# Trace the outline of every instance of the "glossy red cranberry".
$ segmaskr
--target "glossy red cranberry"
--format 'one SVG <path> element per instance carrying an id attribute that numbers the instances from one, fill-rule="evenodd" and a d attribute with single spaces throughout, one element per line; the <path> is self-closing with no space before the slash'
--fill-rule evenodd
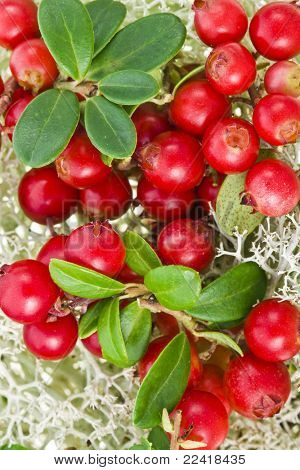
<path id="1" fill-rule="evenodd" d="M 252 205 L 255 210 L 267 216 L 274 217 L 279 217 L 287 214 L 296 207 L 300 198 L 300 184 L 299 179 L 294 171 L 283 161 L 272 159 L 267 159 L 255 164 L 249 171 L 246 177 L 245 188 L 246 194 L 244 201 L 247 205 Z"/>
<path id="2" fill-rule="evenodd" d="M 65 256 L 68 261 L 88 268 L 99 272 L 110 277 L 118 275 L 124 265 L 125 257 L 125 248 L 121 238 L 112 228 L 108 222 L 91 222 L 73 231 L 69 236 L 65 246 Z"/>
<path id="3" fill-rule="evenodd" d="M 164 336 L 157 338 L 150 343 L 147 351 L 143 358 L 139 361 L 138 366 L 138 372 L 140 380 L 142 381 L 158 357 L 165 348 L 173 338 L 173 336 Z M 197 383 L 201 376 L 203 367 L 201 362 L 197 351 L 193 343 L 190 340 L 191 356 L 191 368 L 188 382 L 188 386 L 193 386 Z"/>
<path id="4" fill-rule="evenodd" d="M 122 269 L 118 275 L 118 280 L 123 283 L 143 283 L 143 277 L 137 274 L 126 264 L 125 263 Z"/>
<path id="5" fill-rule="evenodd" d="M 0 78 L 0 96 L 4 91 L 4 85 L 1 75 Z"/>
<path id="6" fill-rule="evenodd" d="M 282 60 L 286 60 L 294 57 L 300 53 L 300 7 L 292 2 L 273 2 L 261 8 L 254 16 L 250 24 L 250 35 L 253 45 L 260 54 L 269 59 L 275 61 Z"/>
<path id="7" fill-rule="evenodd" d="M 166 225 L 159 235 L 157 244 L 159 255 L 164 264 L 168 264 L 183 265 L 199 271 L 207 267 L 213 259 L 214 253 L 213 238 L 211 229 L 203 222 L 199 220 L 185 219 L 179 219 Z"/>
<path id="8" fill-rule="evenodd" d="M 137 140 L 136 153 L 138 154 L 143 147 L 148 144 L 158 135 L 171 129 L 170 124 L 168 120 L 168 115 L 165 109 L 161 109 L 153 103 L 145 103 L 138 107 L 136 111 L 132 114 L 132 120 L 136 128 L 137 134 Z"/>
<path id="9" fill-rule="evenodd" d="M 60 222 L 68 218 L 74 210 L 77 204 L 79 195 L 75 189 L 67 185 L 58 178 L 55 168 L 51 166 L 31 170 L 24 175 L 19 186 L 19 202 L 22 209 L 27 216 L 32 220 L 43 225 L 47 223 L 47 218 L 52 218 L 55 223 Z"/>
<path id="10" fill-rule="evenodd" d="M 227 95 L 234 95 L 243 93 L 254 83 L 256 76 L 256 63 L 251 53 L 243 46 L 237 43 L 232 42 L 216 47 L 211 53 L 207 60 L 205 69 L 207 78 L 212 86 L 220 93 Z"/>
<path id="11" fill-rule="evenodd" d="M 219 367 L 215 365 L 211 364 L 205 364 L 203 367 L 203 372 L 201 377 L 199 381 L 195 387 L 195 389 L 211 393 L 217 397 L 221 401 L 225 408 L 228 414 L 230 414 L 231 408 L 225 393 L 223 378 L 224 376 L 224 371 Z"/>
<path id="12" fill-rule="evenodd" d="M 295 143 L 300 134 L 300 101 L 292 97 L 278 94 L 268 95 L 261 99 L 255 107 L 253 117 L 253 123 L 260 137 L 273 146 L 279 146 L 291 143 Z"/>
<path id="13" fill-rule="evenodd" d="M 229 429 L 228 414 L 221 401 L 214 395 L 205 391 L 193 390 L 187 390 L 175 410 L 181 410 L 182 414 L 180 430 L 180 437 L 184 440 L 199 442 L 205 446 L 192 450 L 215 450 L 222 444 L 226 437 Z"/>
<path id="14" fill-rule="evenodd" d="M 231 407 L 240 414 L 249 418 L 256 419 L 270 417 L 279 412 L 288 398 L 291 390 L 291 385 L 289 373 L 287 368 L 282 362 L 266 362 L 256 357 L 250 353 L 246 353 L 243 357 L 236 357 L 230 362 L 225 374 L 224 381 L 226 391 Z"/>
<path id="15" fill-rule="evenodd" d="M 9 49 L 13 49 L 25 40 L 40 36 L 37 18 L 37 7 L 33 0 L 0 0 L 0 46 Z"/>
<path id="16" fill-rule="evenodd" d="M 15 262 L 11 265 L 4 265 L 0 270 L 0 306 L 3 311 L 8 317 L 17 322 L 26 324 L 39 322 L 47 318 L 48 312 L 59 296 L 60 290 L 53 282 L 51 278 L 48 270 L 42 263 L 32 260 L 23 260 Z"/>
<path id="17" fill-rule="evenodd" d="M 168 221 L 187 216 L 190 214 L 195 198 L 195 192 L 191 190 L 177 194 L 164 192 L 164 191 L 153 186 L 147 179 L 142 177 L 139 181 L 137 192 L 137 199 L 143 206 L 148 216 L 159 220 L 163 222 Z"/>
<path id="18" fill-rule="evenodd" d="M 143 148 L 139 154 L 139 163 L 148 181 L 158 188 L 166 192 L 173 193 L 185 192 L 194 188 L 203 178 L 205 167 L 200 145 L 196 139 L 182 132 L 176 131 L 169 131 L 158 136 L 149 144 Z"/>
<path id="19" fill-rule="evenodd" d="M 21 115 L 24 111 L 25 109 L 28 105 L 34 98 L 29 92 L 27 96 L 20 99 L 12 104 L 8 109 L 5 116 L 5 126 L 6 128 L 10 128 L 12 132 L 8 132 L 8 136 L 12 141 L 13 131 L 13 130 L 17 123 Z"/>
<path id="20" fill-rule="evenodd" d="M 65 245 L 68 237 L 65 235 L 56 235 L 49 239 L 43 246 L 39 252 L 36 259 L 47 266 L 48 266 L 52 258 L 64 260 L 65 258 Z"/>
<path id="21" fill-rule="evenodd" d="M 57 318 L 53 321 L 45 320 L 39 323 L 25 326 L 23 330 L 23 336 L 25 344 L 29 351 L 37 357 L 46 360 L 59 360 L 69 355 L 72 351 L 76 344 L 78 336 L 78 325 L 74 316 L 71 314 L 64 317 Z"/>
<path id="22" fill-rule="evenodd" d="M 105 180 L 95 185 L 80 192 L 80 198 L 84 211 L 91 216 L 100 218 L 109 219 L 117 218 L 124 214 L 128 209 L 132 200 L 132 191 L 131 186 L 127 178 L 121 175 L 111 172 Z"/>
<path id="23" fill-rule="evenodd" d="M 201 79 L 189 81 L 179 88 L 170 106 L 170 118 L 175 125 L 189 133 L 201 136 L 209 125 L 231 114 L 231 105 L 227 97 L 219 93 L 209 84 L 207 80 Z"/>
<path id="24" fill-rule="evenodd" d="M 240 173 L 249 169 L 255 162 L 258 157 L 260 144 L 260 140 L 253 125 L 244 119 L 236 118 L 226 118 L 210 126 L 206 131 L 203 138 L 203 150 L 204 156 L 209 165 L 219 172 L 225 174 L 231 174 Z"/>
<path id="25" fill-rule="evenodd" d="M 224 180 L 224 175 L 216 174 L 205 176 L 200 185 L 197 189 L 197 198 L 201 207 L 202 207 L 205 213 L 209 213 L 210 209 L 210 202 L 214 210 L 216 207 L 216 202 L 219 191 Z"/>
<path id="26" fill-rule="evenodd" d="M 32 39 L 22 43 L 14 49 L 10 59 L 10 68 L 13 75 L 19 84 L 26 89 L 31 90 L 35 93 L 50 88 L 59 74 L 57 66 L 54 60 L 42 39 Z"/>
<path id="27" fill-rule="evenodd" d="M 93 146 L 86 133 L 82 128 L 79 128 L 72 138 L 68 146 L 56 160 L 55 163 L 58 175 L 64 182 L 78 189 L 84 189 L 95 185 L 105 180 L 111 172 L 111 168 L 104 164 L 101 158 L 101 153 Z"/>
<path id="28" fill-rule="evenodd" d="M 155 323 L 162 335 L 166 336 L 170 336 L 174 337 L 175 336 L 180 332 L 178 323 L 176 319 L 172 316 L 168 314 L 162 312 L 155 315 L 154 320 Z"/>
<path id="29" fill-rule="evenodd" d="M 195 0 L 193 7 L 195 14 L 194 22 L 196 31 L 201 41 L 210 46 L 214 47 L 227 42 L 238 42 L 243 38 L 247 31 L 248 27 L 248 19 L 245 11 L 240 3 L 236 0 Z"/>
<path id="30" fill-rule="evenodd" d="M 98 332 L 93 333 L 93 334 L 86 338 L 81 340 L 86 349 L 94 355 L 98 357 L 102 357 L 102 349 L 99 342 L 98 336 Z"/>
<path id="31" fill-rule="evenodd" d="M 296 98 L 300 97 L 300 65 L 294 62 L 290 61 L 281 61 L 276 63 L 269 67 L 265 75 L 264 82 L 267 93 L 272 94 L 282 94 L 292 96 Z"/>
<path id="32" fill-rule="evenodd" d="M 279 361 L 286 361 L 296 355 L 300 350 L 300 311 L 294 305 L 287 301 L 280 302 L 275 299 L 269 299 L 260 303 L 252 309 L 246 320 L 245 327 L 245 336 L 247 344 L 254 355 L 266 361 L 274 362 Z"/>
<path id="33" fill-rule="evenodd" d="M 29 96 L 33 96 L 31 92 L 26 90 L 23 88 L 19 86 L 18 85 L 14 92 L 12 96 L 12 100 L 11 102 L 12 104 L 19 100 L 23 98 L 27 98 Z"/>

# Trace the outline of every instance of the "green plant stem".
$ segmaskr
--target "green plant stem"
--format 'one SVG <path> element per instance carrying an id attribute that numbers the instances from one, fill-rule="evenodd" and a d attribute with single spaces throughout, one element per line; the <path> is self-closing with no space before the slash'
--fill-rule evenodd
<path id="1" fill-rule="evenodd" d="M 62 80 L 64 81 L 57 81 L 55 84 L 55 88 L 67 90 L 77 93 L 84 97 L 90 98 L 97 95 L 99 90 L 98 86 L 95 82 L 91 81 L 88 81 L 79 83 L 75 81 L 68 81 Z"/>

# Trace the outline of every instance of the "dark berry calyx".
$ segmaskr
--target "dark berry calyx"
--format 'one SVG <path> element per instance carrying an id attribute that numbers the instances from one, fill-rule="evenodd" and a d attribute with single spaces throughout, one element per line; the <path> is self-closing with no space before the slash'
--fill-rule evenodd
<path id="1" fill-rule="evenodd" d="M 250 138 L 249 133 L 246 128 L 235 126 L 230 126 L 225 129 L 225 135 L 226 143 L 231 147 L 236 148 L 241 150 L 245 150 L 249 146 L 250 142 Z"/>
<path id="2" fill-rule="evenodd" d="M 280 411 L 283 405 L 283 401 L 279 397 L 272 395 L 263 395 L 259 401 L 254 405 L 253 410 L 253 414 L 258 418 L 264 418 L 271 417 L 276 414 Z"/>

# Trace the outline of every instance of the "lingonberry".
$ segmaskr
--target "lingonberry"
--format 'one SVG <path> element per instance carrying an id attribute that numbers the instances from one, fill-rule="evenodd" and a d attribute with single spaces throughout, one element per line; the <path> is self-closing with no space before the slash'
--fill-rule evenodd
<path id="1" fill-rule="evenodd" d="M 29 96 L 33 96 L 31 92 L 26 90 L 23 88 L 19 86 L 17 86 L 17 87 L 13 93 L 11 103 L 12 104 L 21 99 Z"/>
<path id="2" fill-rule="evenodd" d="M 185 192 L 194 188 L 203 178 L 205 168 L 204 164 L 204 160 L 200 145 L 196 139 L 187 134 L 177 131 L 169 131 L 158 136 L 141 150 L 139 154 L 139 163 L 148 181 L 158 188 L 166 192 Z"/>
<path id="3" fill-rule="evenodd" d="M 253 123 L 260 137 L 273 146 L 279 146 L 291 143 L 295 143 L 300 134 L 300 101 L 293 97 L 279 94 L 275 94 L 273 95 L 268 95 L 261 99 L 255 107 L 253 117 Z"/>
<path id="4" fill-rule="evenodd" d="M 158 338 L 157 338 L 150 343 L 147 351 L 143 357 L 138 364 L 138 372 L 140 380 L 142 381 L 158 357 L 168 344 L 172 340 L 173 336 L 163 336 Z M 188 386 L 193 386 L 197 383 L 201 376 L 203 367 L 201 362 L 197 351 L 192 341 L 190 341 L 191 359 L 191 366 L 190 373 L 188 381 Z"/>
<path id="5" fill-rule="evenodd" d="M 56 169 L 59 177 L 66 183 L 78 189 L 84 189 L 95 185 L 105 180 L 111 171 L 110 167 L 104 164 L 101 158 L 101 153 L 93 146 L 86 133 L 80 126 L 75 133 L 66 149 L 62 153 L 55 161 Z"/>
<path id="6" fill-rule="evenodd" d="M 226 118 L 210 126 L 206 131 L 203 138 L 203 151 L 206 161 L 216 170 L 221 173 L 228 174 L 240 173 L 250 168 L 254 163 L 258 157 L 260 144 L 260 140 L 253 125 L 243 119 L 237 118 Z"/>
<path id="7" fill-rule="evenodd" d="M 154 321 L 155 323 L 162 335 L 166 336 L 170 336 L 174 337 L 175 336 L 180 332 L 178 323 L 176 319 L 172 316 L 168 314 L 162 312 L 157 314 L 154 317 Z"/>
<path id="8" fill-rule="evenodd" d="M 190 214 L 195 198 L 195 192 L 192 190 L 180 193 L 168 193 L 153 186 L 146 178 L 142 177 L 139 181 L 137 191 L 137 199 L 143 206 L 148 216 L 159 220 L 163 222 L 168 221 L 187 216 Z"/>
<path id="9" fill-rule="evenodd" d="M 210 202 L 214 210 L 216 207 L 216 202 L 218 194 L 225 177 L 222 175 L 217 173 L 211 175 L 205 176 L 200 185 L 197 189 L 197 198 L 200 205 L 203 209 L 205 213 L 209 213 L 210 209 Z"/>
<path id="10" fill-rule="evenodd" d="M 244 198 L 244 202 L 249 205 L 259 212 L 267 216 L 274 217 L 279 217 L 288 214 L 298 204 L 300 197 L 300 184 L 299 179 L 296 174 L 285 162 L 273 159 L 267 159 L 255 164 L 249 171 L 246 176 L 245 187 L 246 194 Z"/>
<path id="11" fill-rule="evenodd" d="M 245 336 L 247 344 L 254 355 L 266 361 L 285 361 L 290 359 L 300 351 L 300 313 L 296 306 L 292 305 L 289 301 L 280 302 L 275 299 L 269 299 L 260 303 L 252 309 L 246 320 L 245 327 Z"/>
<path id="12" fill-rule="evenodd" d="M 127 283 L 143 283 L 143 277 L 137 274 L 126 264 L 125 263 L 122 269 L 118 275 L 118 279 L 120 282 Z"/>
<path id="13" fill-rule="evenodd" d="M 158 135 L 169 130 L 171 126 L 169 122 L 167 113 L 165 109 L 160 109 L 153 103 L 145 103 L 138 107 L 138 109 L 134 112 L 132 116 L 132 120 L 136 128 L 137 135 L 137 139 L 136 154 L 146 145 L 149 143 Z"/>
<path id="14" fill-rule="evenodd" d="M 287 368 L 282 362 L 269 362 L 261 360 L 250 353 L 246 353 L 243 357 L 237 357 L 230 361 L 229 365 L 225 373 L 224 380 L 227 397 L 232 408 L 243 416 L 254 419 L 270 417 L 279 412 L 289 396 L 291 389 L 291 383 L 289 373 Z"/>
<path id="15" fill-rule="evenodd" d="M 238 42 L 243 38 L 247 31 L 248 27 L 248 18 L 241 4 L 236 0 L 195 0 L 193 7 L 195 14 L 194 22 L 196 31 L 201 41 L 210 46 L 214 47 L 227 42 Z"/>
<path id="16" fill-rule="evenodd" d="M 125 248 L 121 238 L 112 228 L 108 222 L 97 222 L 89 223 L 76 229 L 69 235 L 65 245 L 65 252 L 66 260 L 86 267 L 90 269 L 98 271 L 103 274 L 112 277 L 116 276 L 122 269 L 125 259 Z"/>
<path id="17" fill-rule="evenodd" d="M 69 355 L 75 346 L 78 336 L 78 325 L 74 316 L 72 314 L 58 318 L 46 320 L 35 324 L 24 326 L 23 333 L 24 342 L 30 352 L 39 358 L 46 360 L 59 360 Z"/>
<path id="18" fill-rule="evenodd" d="M 84 339 L 81 340 L 86 349 L 94 355 L 98 357 L 102 357 L 102 349 L 99 342 L 98 336 L 98 332 L 95 332 L 88 337 Z"/>
<path id="19" fill-rule="evenodd" d="M 292 96 L 296 98 L 300 97 L 300 65 L 294 62 L 290 61 L 281 61 L 276 63 L 269 67 L 265 75 L 264 82 L 267 93 L 272 94 L 282 94 Z"/>
<path id="20" fill-rule="evenodd" d="M 0 78 L 0 96 L 4 91 L 4 85 L 1 75 Z"/>
<path id="21" fill-rule="evenodd" d="M 189 81 L 179 88 L 170 106 L 170 118 L 175 125 L 189 133 L 202 136 L 207 126 L 231 114 L 231 105 L 227 97 L 219 93 L 209 84 L 207 80 L 201 79 Z"/>
<path id="22" fill-rule="evenodd" d="M 211 364 L 205 364 L 203 367 L 203 372 L 201 377 L 194 389 L 204 391 L 211 393 L 217 397 L 218 397 L 224 406 L 228 414 L 230 414 L 231 408 L 225 393 L 223 378 L 224 376 L 224 371 L 219 367 L 215 365 Z"/>
<path id="23" fill-rule="evenodd" d="M 23 260 L 15 262 L 11 265 L 4 265 L 0 270 L 0 306 L 5 314 L 14 321 L 26 324 L 39 322 L 44 320 L 47 316 L 49 310 L 58 298 L 60 291 L 58 287 L 53 283 L 48 270 L 42 263 L 34 260 Z"/>
<path id="24" fill-rule="evenodd" d="M 54 60 L 42 39 L 31 39 L 20 44 L 12 53 L 10 60 L 10 68 L 13 75 L 19 84 L 26 89 L 31 90 L 35 93 L 37 93 L 51 87 L 58 75 L 58 69 Z"/>
<path id="25" fill-rule="evenodd" d="M 112 219 L 117 218 L 124 214 L 128 209 L 132 200 L 132 191 L 131 186 L 127 178 L 112 172 L 107 176 L 106 180 L 95 185 L 80 192 L 80 198 L 84 211 L 92 217 L 98 217 L 106 219 Z"/>
<path id="26" fill-rule="evenodd" d="M 211 393 L 192 389 L 185 392 L 180 402 L 174 410 L 181 410 L 182 413 L 180 429 L 180 439 L 190 441 L 200 442 L 202 446 L 194 450 L 215 450 L 223 443 L 228 433 L 229 427 L 228 414 L 221 401 L 216 396 Z M 173 417 L 174 413 L 170 415 Z"/>
<path id="27" fill-rule="evenodd" d="M 163 228 L 159 235 L 157 244 L 158 248 L 158 253 L 162 261 L 167 264 L 183 265 L 199 271 L 207 267 L 213 259 L 214 251 L 211 229 L 203 222 L 199 220 L 185 219 L 179 219 L 169 223 Z"/>
<path id="28" fill-rule="evenodd" d="M 255 48 L 260 54 L 269 59 L 274 61 L 283 60 L 287 60 L 294 57 L 300 53 L 300 10 L 298 5 L 293 2 L 274 2 L 262 7 L 254 16 L 251 22 L 249 31 L 252 42 Z"/>
<path id="29" fill-rule="evenodd" d="M 12 140 L 13 132 L 14 128 L 16 125 L 21 115 L 24 111 L 27 106 L 34 98 L 29 92 L 27 96 L 20 99 L 12 104 L 8 109 L 5 116 L 5 127 L 11 131 L 7 134 L 11 141 Z"/>
<path id="30" fill-rule="evenodd" d="M 205 69 L 207 78 L 212 86 L 220 93 L 227 95 L 233 95 L 240 94 L 247 90 L 254 82 L 256 77 L 256 63 L 254 58 L 250 52 L 243 46 L 237 43 L 232 42 L 216 47 L 211 53 L 207 60 Z"/>
<path id="31" fill-rule="evenodd" d="M 40 36 L 37 18 L 37 7 L 33 0 L 0 0 L 0 46 L 9 49 L 13 49 L 25 40 Z"/>
<path id="32" fill-rule="evenodd" d="M 78 191 L 66 184 L 58 178 L 55 168 L 52 165 L 37 169 L 32 169 L 23 176 L 19 186 L 19 202 L 22 209 L 27 216 L 32 220 L 41 224 L 46 224 L 48 218 L 52 218 L 55 223 L 60 222 L 68 218 L 74 210 L 78 202 Z"/>
<path id="33" fill-rule="evenodd" d="M 68 237 L 65 235 L 55 235 L 46 242 L 43 246 L 39 252 L 36 259 L 47 266 L 48 266 L 52 258 L 64 260 L 65 258 L 65 245 Z"/>

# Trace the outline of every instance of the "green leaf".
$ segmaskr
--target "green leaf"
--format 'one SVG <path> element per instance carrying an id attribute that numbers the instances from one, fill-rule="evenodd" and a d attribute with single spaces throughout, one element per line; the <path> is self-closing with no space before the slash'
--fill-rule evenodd
<path id="1" fill-rule="evenodd" d="M 258 300 L 262 300 L 265 296 L 267 284 L 267 279 L 264 271 L 255 262 L 246 262 L 232 268 L 220 277 L 204 288 L 195 306 L 186 310 L 187 313 L 198 319 L 218 323 L 229 322 L 243 319 L 248 314 L 250 309 Z"/>
<path id="2" fill-rule="evenodd" d="M 236 352 L 241 356 L 243 356 L 243 352 L 236 342 L 229 336 L 221 332 L 205 331 L 204 331 L 197 334 L 198 337 L 202 337 L 208 340 L 229 348 L 230 348 Z"/>
<path id="3" fill-rule="evenodd" d="M 106 156 L 108 155 L 101 154 L 101 158 L 104 164 L 107 166 L 111 167 L 112 166 L 113 158 L 111 157 Z"/>
<path id="4" fill-rule="evenodd" d="M 123 71 L 115 72 L 104 77 L 99 84 L 100 93 L 104 95 L 109 100 L 115 103 L 123 105 L 133 105 L 145 102 L 157 95 L 159 91 L 159 87 L 157 81 L 150 75 L 142 71 L 136 70 L 125 70 Z"/>
<path id="5" fill-rule="evenodd" d="M 90 299 L 104 299 L 118 294 L 124 291 L 125 285 L 117 281 L 97 272 L 78 265 L 61 260 L 56 259 L 52 259 L 49 266 L 51 277 L 57 285 L 67 293 L 80 297 Z"/>
<path id="6" fill-rule="evenodd" d="M 93 25 L 90 17 L 84 5 L 78 0 L 42 0 L 39 9 L 38 17 L 39 25 L 43 38 L 55 60 L 63 71 L 75 80 L 82 80 L 85 76 L 92 62 L 94 50 L 94 40 Z"/>
<path id="7" fill-rule="evenodd" d="M 161 262 L 156 253 L 150 245 L 139 235 L 135 232 L 131 231 L 126 231 L 123 239 L 126 249 L 126 262 L 129 267 L 136 273 L 144 277 L 150 270 L 155 268 L 161 266 Z"/>
<path id="8" fill-rule="evenodd" d="M 163 306 L 172 310 L 179 310 L 191 308 L 196 304 L 199 298 L 201 290 L 201 280 L 199 274 L 192 269 L 183 266 L 173 265 L 168 266 L 163 266 L 152 270 L 147 273 L 144 280 L 145 285 L 156 297 Z"/>
<path id="9" fill-rule="evenodd" d="M 181 48 L 184 42 L 186 34 L 186 30 L 181 20 L 175 15 L 168 13 L 158 13 L 140 19 L 130 24 L 120 31 L 97 57 L 93 61 L 89 74 L 90 79 L 98 80 L 113 72 L 123 70 L 134 70 L 151 71 L 161 66 L 173 58 Z"/>
<path id="10" fill-rule="evenodd" d="M 0 450 L 29 450 L 29 449 L 18 444 L 13 444 L 15 445 L 8 446 L 4 446 L 0 448 Z"/>
<path id="11" fill-rule="evenodd" d="M 85 109 L 85 126 L 90 139 L 96 148 L 106 155 L 113 158 L 120 159 L 126 158 L 132 155 L 135 149 L 137 139 L 135 126 L 126 112 L 119 106 L 110 102 L 103 97 L 95 97 L 88 100 Z"/>
<path id="12" fill-rule="evenodd" d="M 94 34 L 94 55 L 96 55 L 106 46 L 116 33 L 121 25 L 126 15 L 126 7 L 122 3 L 109 0 L 96 0 L 86 5 L 89 14 L 93 24 Z"/>
<path id="13" fill-rule="evenodd" d="M 201 65 L 197 67 L 196 67 L 190 72 L 180 79 L 178 83 L 176 85 L 173 90 L 173 95 L 174 97 L 176 93 L 179 88 L 186 82 L 197 75 L 205 70 L 205 65 Z"/>
<path id="14" fill-rule="evenodd" d="M 13 140 L 14 149 L 17 157 L 25 164 L 31 167 L 36 168 L 42 167 L 54 161 L 59 154 L 66 148 L 74 132 L 79 121 L 80 114 L 79 103 L 74 93 L 67 91 L 60 91 L 56 89 L 51 89 L 39 95 L 26 107 L 19 120 L 14 131 Z"/>
<path id="15" fill-rule="evenodd" d="M 160 424 L 162 417 L 162 412 L 165 407 L 170 412 L 179 402 L 186 388 L 190 371 L 190 348 L 188 340 L 185 333 L 180 333 L 171 341 L 161 353 L 156 360 L 145 377 L 139 390 L 136 400 L 133 418 L 134 425 L 144 429 L 151 428 Z"/>
<path id="16" fill-rule="evenodd" d="M 166 434 L 163 429 L 159 426 L 157 426 L 152 429 L 150 433 L 149 432 L 148 440 L 152 445 L 155 450 L 170 450 L 170 442 Z"/>
<path id="17" fill-rule="evenodd" d="M 247 235 L 254 231 L 257 226 L 261 223 L 265 216 L 257 212 L 254 212 L 252 207 L 241 204 L 241 198 L 242 194 L 245 189 L 245 181 L 246 173 L 242 173 L 240 174 L 227 176 L 222 185 L 218 195 L 216 206 L 216 211 L 217 221 L 222 231 L 231 236 L 236 227 L 240 234 L 247 230 Z"/>
<path id="18" fill-rule="evenodd" d="M 84 339 L 88 337 L 97 331 L 97 327 L 98 323 L 101 301 L 98 302 L 90 306 L 87 311 L 81 318 L 79 324 L 79 337 L 80 339 Z"/>
<path id="19" fill-rule="evenodd" d="M 141 443 L 133 446 L 128 450 L 152 450 L 152 445 L 147 439 L 143 438 L 141 438 Z"/>

